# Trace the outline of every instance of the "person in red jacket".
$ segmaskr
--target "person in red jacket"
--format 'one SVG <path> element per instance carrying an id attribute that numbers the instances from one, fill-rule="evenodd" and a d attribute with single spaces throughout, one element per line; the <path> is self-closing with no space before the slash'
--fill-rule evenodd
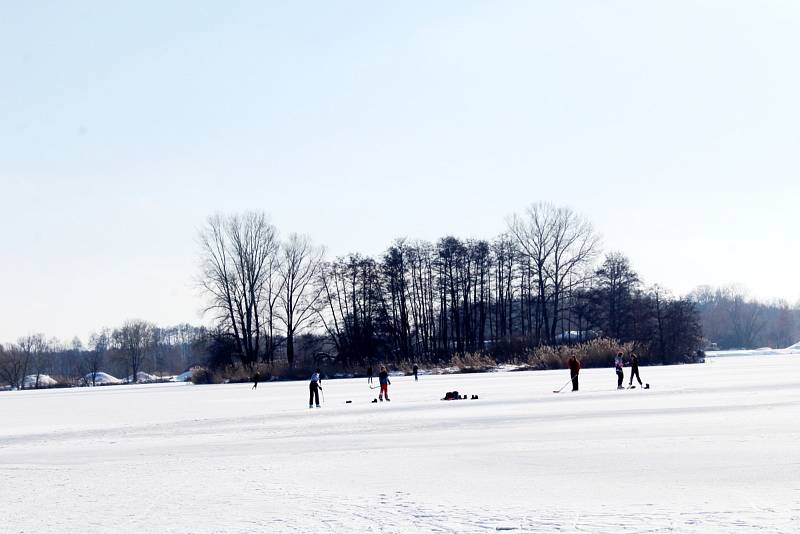
<path id="1" fill-rule="evenodd" d="M 568 361 L 568 365 L 572 379 L 572 391 L 578 391 L 579 388 L 578 377 L 581 366 L 580 361 L 573 355 Z"/>

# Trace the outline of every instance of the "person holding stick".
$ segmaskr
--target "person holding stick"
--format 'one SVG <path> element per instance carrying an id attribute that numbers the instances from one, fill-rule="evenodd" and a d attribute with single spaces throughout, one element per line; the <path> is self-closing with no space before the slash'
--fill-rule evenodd
<path id="1" fill-rule="evenodd" d="M 581 366 L 581 362 L 573 354 L 568 361 L 568 365 L 570 372 L 572 383 L 572 391 L 579 391 L 579 384 L 578 377 Z"/>

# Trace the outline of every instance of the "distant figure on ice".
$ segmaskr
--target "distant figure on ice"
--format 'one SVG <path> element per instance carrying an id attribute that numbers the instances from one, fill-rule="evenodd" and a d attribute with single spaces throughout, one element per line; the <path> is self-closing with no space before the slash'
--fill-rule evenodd
<path id="1" fill-rule="evenodd" d="M 633 386 L 632 385 L 634 376 L 635 376 L 640 386 L 642 386 L 642 382 L 639 375 L 639 366 L 637 354 L 633 353 L 631 354 L 630 369 L 631 367 L 630 374 L 630 380 L 629 387 Z"/>
<path id="2" fill-rule="evenodd" d="M 368 365 L 366 372 L 366 373 L 368 377 L 368 384 L 372 384 L 373 382 L 373 369 L 371 365 Z"/>
<path id="3" fill-rule="evenodd" d="M 418 365 L 416 364 L 414 364 L 412 368 L 412 370 L 415 381 L 418 381 Z"/>
<path id="4" fill-rule="evenodd" d="M 380 389 L 379 400 L 383 401 L 385 396 L 385 401 L 390 401 L 388 394 L 388 387 L 391 383 L 388 376 L 388 372 L 385 366 L 381 365 L 380 370 L 379 377 Z"/>
<path id="5" fill-rule="evenodd" d="M 619 351 L 615 359 L 615 370 L 617 375 L 618 385 L 618 389 L 623 389 L 624 374 L 623 369 L 624 364 L 623 357 L 623 353 Z"/>
<path id="6" fill-rule="evenodd" d="M 260 373 L 257 371 L 256 371 L 253 377 L 253 381 L 254 381 L 252 389 L 256 389 L 258 384 L 260 380 Z"/>
<path id="7" fill-rule="evenodd" d="M 573 355 L 568 361 L 568 365 L 570 373 L 572 380 L 572 391 L 579 391 L 579 382 L 578 378 L 581 365 L 580 361 Z"/>
<path id="8" fill-rule="evenodd" d="M 321 379 L 320 370 L 318 367 L 312 375 L 311 380 L 309 384 L 309 389 L 310 393 L 309 398 L 309 408 L 312 408 L 315 404 L 318 409 L 320 407 L 319 396 L 319 390 L 322 388 L 321 383 Z"/>

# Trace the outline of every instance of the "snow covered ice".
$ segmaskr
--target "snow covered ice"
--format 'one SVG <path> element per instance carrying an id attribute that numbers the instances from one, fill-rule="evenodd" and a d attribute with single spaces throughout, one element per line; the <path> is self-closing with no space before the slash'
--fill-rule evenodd
<path id="1" fill-rule="evenodd" d="M 583 369 L 580 393 L 551 393 L 568 379 L 565 371 L 495 373 L 391 379 L 391 403 L 369 403 L 377 394 L 363 378 L 324 381 L 324 408 L 308 410 L 306 382 L 222 385 L 208 386 L 174 383 L 0 393 L 0 531 L 12 533 L 59 532 L 237 533 L 242 532 L 652 532 L 800 532 L 800 378 L 797 355 L 710 358 L 706 364 L 641 368 L 642 379 L 653 388 L 617 391 L 613 369 Z M 480 395 L 480 400 L 439 401 L 446 391 Z"/>

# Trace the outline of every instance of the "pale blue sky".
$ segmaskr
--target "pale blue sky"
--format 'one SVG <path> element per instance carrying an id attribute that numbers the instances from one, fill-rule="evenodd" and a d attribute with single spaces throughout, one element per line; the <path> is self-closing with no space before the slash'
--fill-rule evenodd
<path id="1" fill-rule="evenodd" d="M 800 189 L 800 4 L 791 1 L 737 2 L 473 2 L 469 1 L 365 2 L 7 2 L 0 10 L 0 226 L 0 342 L 37 330 L 66 339 L 137 316 L 162 323 L 197 322 L 201 302 L 190 285 L 197 266 L 196 230 L 214 211 L 267 210 L 281 231 L 308 233 L 334 255 L 355 251 L 377 254 L 396 236 L 434 239 L 447 234 L 490 238 L 504 229 L 506 215 L 540 199 L 569 205 L 589 216 L 603 235 L 606 248 L 625 251 L 644 278 L 683 293 L 700 284 L 742 283 L 757 297 L 800 299 L 798 228 Z"/>

